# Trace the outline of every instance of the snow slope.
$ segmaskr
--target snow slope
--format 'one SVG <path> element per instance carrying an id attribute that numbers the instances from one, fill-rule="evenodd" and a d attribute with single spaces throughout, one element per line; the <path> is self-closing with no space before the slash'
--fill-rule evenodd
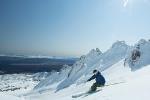
<path id="1" fill-rule="evenodd" d="M 39 72 L 41 73 L 29 74 L 8 74 L 0 75 L 0 100 L 25 100 L 17 96 L 23 95 L 21 94 L 27 93 L 33 89 L 40 81 L 46 78 L 49 74 L 46 72 Z"/>
<path id="2" fill-rule="evenodd" d="M 21 98 L 15 96 L 9 95 L 2 93 L 0 93 L 0 100 L 23 100 L 25 99 Z"/>
<path id="3" fill-rule="evenodd" d="M 94 49 L 90 51 L 87 55 L 82 56 L 79 61 L 78 61 L 72 66 L 63 70 L 62 72 L 58 73 L 54 73 L 53 76 L 48 77 L 45 81 L 40 82 L 33 90 L 37 92 L 31 92 L 31 94 L 27 95 L 26 94 L 26 99 L 33 100 L 48 100 L 49 97 L 53 100 L 74 100 L 71 95 L 83 93 L 89 90 L 90 87 L 94 81 L 86 83 L 85 83 L 88 78 L 92 75 L 92 69 L 96 69 L 100 70 L 106 79 L 106 84 L 118 83 L 123 82 L 123 83 L 116 85 L 112 86 L 104 87 L 102 91 L 96 93 L 84 98 L 77 98 L 77 100 L 100 100 L 98 99 L 105 100 L 130 100 L 134 99 L 139 100 L 143 100 L 142 97 L 145 100 L 149 100 L 150 96 L 148 95 L 148 91 L 150 88 L 149 84 L 150 82 L 150 78 L 149 74 L 150 70 L 150 55 L 149 57 L 150 53 L 150 41 L 142 40 L 141 40 L 134 46 L 130 46 L 126 45 L 124 41 L 118 41 L 112 45 L 110 49 L 103 53 L 98 49 Z M 138 44 L 140 47 L 141 57 L 133 64 L 135 65 L 131 65 L 131 54 L 132 52 L 136 47 Z M 54 87 L 53 89 L 45 90 L 45 92 L 43 88 L 50 87 Z M 124 67 L 124 64 L 124 59 L 126 59 L 126 63 Z M 41 89 L 43 89 L 42 91 L 41 93 Z M 141 69 L 139 70 L 136 69 Z"/>
<path id="4" fill-rule="evenodd" d="M 52 85 L 56 87 L 56 91 L 58 91 L 67 87 L 75 83 L 78 84 L 84 83 L 92 74 L 93 73 L 91 73 L 93 69 L 97 69 L 101 71 L 102 71 L 108 68 L 122 59 L 125 58 L 127 52 L 129 51 L 130 47 L 131 46 L 126 45 L 124 41 L 118 41 L 114 43 L 110 49 L 103 53 L 97 48 L 98 49 L 93 49 L 86 55 L 81 56 L 80 60 L 76 62 L 72 67 L 71 65 L 71 69 L 64 69 L 63 72 L 53 74 L 53 76 L 51 76 L 48 78 L 46 79 L 49 81 L 43 81 L 33 89 L 35 90 L 39 90 L 45 88 L 49 88 L 49 86 L 47 85 L 51 85 L 56 82 L 59 84 L 55 85 Z M 63 76 L 65 77 L 62 77 Z"/>
<path id="5" fill-rule="evenodd" d="M 150 65 L 148 66 L 146 66 L 140 70 L 133 72 L 131 71 L 129 67 L 124 67 L 123 64 L 123 60 L 122 60 L 111 67 L 104 71 L 103 70 L 103 75 L 105 76 L 107 80 L 107 84 L 109 84 L 117 82 L 125 82 L 120 84 L 109 86 L 102 88 L 102 91 L 90 95 L 86 97 L 72 98 L 72 95 L 79 94 L 88 91 L 90 87 L 94 81 L 78 85 L 74 84 L 69 87 L 59 91 L 55 93 L 56 92 L 52 90 L 46 91 L 42 93 L 31 94 L 24 98 L 27 100 L 49 100 L 50 97 L 51 99 L 52 100 L 149 100 L 150 98 L 149 92 L 150 88 L 150 74 L 149 76 L 150 70 Z"/>

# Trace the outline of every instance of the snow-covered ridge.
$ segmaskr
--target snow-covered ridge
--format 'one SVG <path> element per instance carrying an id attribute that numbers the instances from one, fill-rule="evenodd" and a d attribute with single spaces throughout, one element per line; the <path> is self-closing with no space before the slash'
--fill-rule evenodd
<path id="1" fill-rule="evenodd" d="M 57 82 L 58 83 L 54 88 L 58 89 L 57 90 L 57 91 L 69 86 L 72 84 L 77 83 L 75 84 L 80 84 L 84 82 L 90 77 L 92 73 L 90 72 L 94 69 L 97 69 L 101 71 L 105 70 L 106 69 L 112 65 L 116 63 L 122 59 L 125 58 L 127 52 L 130 47 L 123 41 L 118 41 L 114 43 L 110 49 L 103 53 L 97 48 L 95 49 L 93 49 L 86 55 L 81 56 L 79 61 L 77 61 L 74 65 L 69 67 L 69 68 L 64 69 L 59 73 L 55 73 L 51 76 L 46 79 L 46 80 L 50 80 L 47 82 L 50 84 L 46 84 L 48 83 L 44 81 L 39 83 L 34 89 L 35 90 L 37 89 L 38 91 L 41 87 L 42 90 L 43 86 L 45 89 L 46 87 L 49 88 L 49 86 L 53 86 L 52 84 Z M 56 78 L 55 80 L 52 78 Z"/>
<path id="2" fill-rule="evenodd" d="M 142 67 L 143 66 L 150 64 L 150 56 L 147 55 L 150 55 L 150 41 L 148 41 L 141 39 L 135 46 L 131 46 L 127 45 L 124 41 L 118 41 L 113 44 L 110 49 L 103 53 L 97 48 L 96 49 L 92 49 L 88 54 L 81 56 L 79 61 L 76 62 L 73 66 L 69 66 L 64 69 L 60 72 L 58 73 L 54 73 L 50 76 L 44 81 L 40 82 L 34 89 L 34 90 L 38 90 L 43 88 L 49 88 L 53 83 L 57 83 L 58 84 L 53 87 L 50 88 L 52 88 L 57 90 L 57 91 L 65 88 L 71 85 L 72 84 L 80 84 L 85 82 L 92 74 L 93 73 L 91 73 L 93 69 L 97 69 L 101 71 L 103 71 L 123 59 L 127 59 L 126 63 L 128 64 L 131 69 L 137 69 Z M 136 62 L 134 66 L 131 66 L 130 62 L 131 58 L 131 54 L 134 49 L 138 45 L 140 45 L 141 59 L 140 57 L 139 61 L 137 64 Z M 141 63 L 139 64 L 138 64 L 139 62 Z"/>

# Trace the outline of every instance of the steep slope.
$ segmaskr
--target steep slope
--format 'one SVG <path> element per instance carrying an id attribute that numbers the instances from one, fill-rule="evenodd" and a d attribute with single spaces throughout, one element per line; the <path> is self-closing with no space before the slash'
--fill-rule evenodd
<path id="1" fill-rule="evenodd" d="M 125 57 L 126 53 L 128 50 L 129 46 L 124 43 L 126 42 L 120 41 L 116 41 L 118 42 L 114 43 L 110 49 L 104 53 L 100 53 L 96 51 L 91 52 L 88 54 L 87 55 L 84 60 L 82 60 L 78 63 L 79 62 L 75 63 L 78 65 L 73 66 L 73 68 L 71 72 L 69 77 L 67 78 L 62 82 L 58 85 L 57 90 L 59 90 L 69 86 L 70 85 L 74 83 L 80 84 L 85 82 L 91 75 L 91 73 L 93 69 L 97 69 L 101 71 L 102 71 L 108 68 L 112 65 L 116 63 L 121 60 L 121 59 Z"/>
<path id="2" fill-rule="evenodd" d="M 68 68 L 68 67 L 64 69 L 59 73 L 54 73 L 49 77 L 45 80 L 41 82 L 36 86 L 35 91 L 34 93 L 26 95 L 26 99 L 35 100 L 48 100 L 49 97 L 53 100 L 73 100 L 72 95 L 83 93 L 84 93 L 89 90 L 90 87 L 94 81 L 88 82 L 85 81 L 92 75 L 92 69 L 96 69 L 100 70 L 106 79 L 106 84 L 120 83 L 120 84 L 109 86 L 104 87 L 101 91 L 86 97 L 80 97 L 75 100 L 100 100 L 98 99 L 105 100 L 132 100 L 134 99 L 139 100 L 143 100 L 142 97 L 145 100 L 149 100 L 150 96 L 149 96 L 148 92 L 150 88 L 149 83 L 150 85 L 150 79 L 149 75 L 150 69 L 150 56 L 149 58 L 150 52 L 150 41 L 142 40 L 141 40 L 134 46 L 129 46 L 124 43 L 126 42 L 118 41 L 113 44 L 111 48 L 102 54 L 99 49 L 94 50 L 94 49 L 90 51 L 87 55 L 81 57 L 79 61 L 78 61 L 72 66 Z M 135 48 L 136 49 L 137 49 L 137 45 L 141 54 L 139 58 L 136 60 L 132 61 L 132 54 Z M 54 87 L 51 90 L 50 87 Z M 43 89 L 42 91 L 40 90 Z"/>
<path id="3" fill-rule="evenodd" d="M 72 95 L 74 95 L 86 92 L 87 91 L 88 91 L 93 82 L 83 83 L 79 85 L 76 85 L 74 84 L 69 87 L 59 91 L 55 93 L 56 92 L 49 90 L 50 91 L 46 91 L 41 94 L 33 94 L 24 98 L 26 98 L 26 100 L 49 100 L 50 97 L 51 99 L 52 100 L 92 100 L 149 100 L 150 96 L 149 93 L 150 85 L 149 87 L 150 82 L 150 78 L 149 74 L 150 70 L 150 66 L 146 66 L 140 70 L 132 72 L 129 67 L 124 67 L 123 64 L 123 60 L 122 60 L 111 67 L 103 71 L 103 75 L 108 79 L 107 84 L 109 84 L 119 82 L 125 82 L 115 85 L 109 86 L 102 88 L 102 91 L 95 93 L 85 97 L 73 98 L 72 99 Z"/>
<path id="4" fill-rule="evenodd" d="M 86 55 L 81 56 L 80 60 L 78 61 L 72 66 L 63 70 L 59 73 L 54 73 L 48 78 L 44 81 L 43 81 L 36 86 L 34 90 L 40 90 L 40 87 L 42 90 L 43 86 L 45 89 L 46 87 L 48 88 L 52 86 L 55 86 L 56 90 L 57 91 L 65 88 L 66 87 L 70 86 L 70 85 L 75 83 L 78 84 L 84 83 L 91 75 L 93 73 L 91 73 L 93 69 L 97 69 L 101 71 L 102 71 L 108 68 L 119 61 L 125 57 L 127 52 L 129 51 L 130 47 L 131 46 L 126 45 L 124 41 L 118 41 L 114 43 L 111 48 L 104 53 L 103 53 L 97 48 L 98 49 L 93 49 Z M 55 82 L 59 83 L 57 85 L 52 85 L 53 83 L 57 83 Z"/>
<path id="5" fill-rule="evenodd" d="M 81 56 L 79 61 L 78 61 L 72 66 L 67 66 L 67 65 L 59 72 L 53 72 L 49 77 L 38 84 L 34 89 L 35 91 L 40 90 L 41 92 L 41 89 L 46 88 L 44 89 L 48 88 L 47 89 L 51 88 L 52 89 L 56 89 L 57 86 L 58 85 L 60 85 L 57 83 L 61 83 L 62 81 L 70 77 L 71 77 L 72 74 L 74 70 L 78 70 L 76 71 L 82 70 L 82 67 L 83 69 L 86 65 L 87 67 L 87 64 L 90 66 L 98 61 L 100 55 L 102 54 L 100 50 L 98 49 L 94 50 L 93 48 L 85 57 L 85 55 Z M 56 85 L 52 85 L 55 83 L 56 83 L 58 84 Z M 73 84 L 73 81 L 72 82 Z"/>
<path id="6" fill-rule="evenodd" d="M 71 69 L 71 67 L 70 67 L 66 65 L 65 65 L 63 69 L 62 68 L 60 72 L 51 72 L 49 76 L 50 77 L 48 77 L 44 80 L 43 80 L 36 86 L 34 88 L 35 91 L 43 91 L 47 89 L 56 89 L 57 85 L 54 83 L 58 83 L 57 84 L 63 80 L 64 80 L 64 78 L 68 76 L 68 74 Z M 51 85 L 54 84 L 56 85 Z"/>

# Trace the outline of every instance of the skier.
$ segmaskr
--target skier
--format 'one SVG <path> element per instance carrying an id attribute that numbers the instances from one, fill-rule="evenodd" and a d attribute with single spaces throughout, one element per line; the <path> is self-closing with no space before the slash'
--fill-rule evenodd
<path id="1" fill-rule="evenodd" d="M 105 79 L 98 70 L 93 70 L 93 74 L 95 74 L 89 79 L 86 81 L 90 81 L 94 79 L 97 81 L 94 83 L 93 84 L 91 87 L 91 92 L 92 92 L 96 91 L 97 87 L 103 87 L 105 84 Z"/>

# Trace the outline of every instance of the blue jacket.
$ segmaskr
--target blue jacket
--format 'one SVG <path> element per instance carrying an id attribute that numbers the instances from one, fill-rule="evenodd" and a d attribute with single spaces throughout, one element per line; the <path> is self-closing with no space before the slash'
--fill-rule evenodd
<path id="1" fill-rule="evenodd" d="M 105 79 L 101 74 L 100 72 L 97 72 L 97 74 L 95 74 L 89 79 L 86 81 L 90 81 L 94 79 L 96 80 L 96 83 L 103 85 L 105 85 Z"/>

